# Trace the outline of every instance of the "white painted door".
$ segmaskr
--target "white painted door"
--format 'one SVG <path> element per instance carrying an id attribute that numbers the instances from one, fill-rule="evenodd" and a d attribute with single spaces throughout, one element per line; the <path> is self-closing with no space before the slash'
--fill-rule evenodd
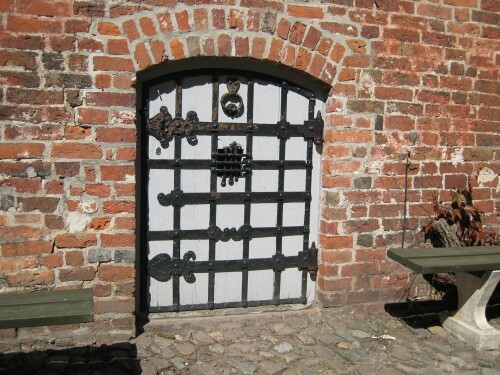
<path id="1" fill-rule="evenodd" d="M 148 213 L 147 256 L 149 311 L 154 312 L 190 310 L 292 303 L 308 303 L 314 299 L 314 283 L 309 277 L 307 268 L 314 267 L 316 252 L 311 247 L 317 236 L 320 165 L 314 142 L 319 143 L 322 131 L 322 119 L 316 114 L 324 105 L 309 93 L 286 84 L 235 72 L 229 75 L 215 71 L 167 78 L 161 82 L 152 82 L 147 90 L 148 113 Z"/>

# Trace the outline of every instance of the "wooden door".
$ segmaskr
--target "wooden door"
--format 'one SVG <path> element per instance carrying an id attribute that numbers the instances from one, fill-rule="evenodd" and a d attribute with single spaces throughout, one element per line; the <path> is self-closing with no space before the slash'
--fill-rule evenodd
<path id="1" fill-rule="evenodd" d="M 323 121 L 320 113 L 323 104 L 307 91 L 284 82 L 239 71 L 196 71 L 155 80 L 146 84 L 144 90 L 147 166 L 147 204 L 143 207 L 147 221 L 146 240 L 141 252 L 143 279 L 143 292 L 150 312 L 160 312 L 312 302 L 314 295 L 314 283 L 307 273 L 316 267 L 317 250 L 314 245 L 317 235 L 319 183 L 319 155 L 315 148 L 322 143 Z"/>

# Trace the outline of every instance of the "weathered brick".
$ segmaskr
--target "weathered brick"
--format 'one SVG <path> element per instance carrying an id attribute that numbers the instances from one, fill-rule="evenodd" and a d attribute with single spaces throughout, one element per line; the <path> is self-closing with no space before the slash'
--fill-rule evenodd
<path id="1" fill-rule="evenodd" d="M 63 104 L 64 98 L 62 91 L 44 90 L 31 89 L 15 88 L 8 88 L 7 90 L 6 99 L 8 102 L 20 104 L 41 105 L 50 105 Z"/>
<path id="2" fill-rule="evenodd" d="M 24 256 L 42 254 L 51 254 L 53 247 L 53 241 L 31 241 L 29 242 L 25 242 L 6 244 L 1 245 L 2 256 Z"/>
<path id="3" fill-rule="evenodd" d="M 295 17 L 302 19 L 306 18 L 315 19 L 323 19 L 324 16 L 323 9 L 319 7 L 306 6 L 296 5 L 289 5 L 287 9 L 290 16 Z"/>
<path id="4" fill-rule="evenodd" d="M 93 295 L 96 297 L 107 297 L 111 295 L 112 291 L 112 285 L 108 283 L 109 284 L 94 284 L 93 287 Z"/>
<path id="5" fill-rule="evenodd" d="M 217 37 L 218 48 L 218 56 L 231 56 L 232 50 L 232 44 L 231 37 L 227 34 L 222 34 Z M 254 53 L 258 54 L 260 52 L 259 47 L 256 47 L 263 38 L 256 38 L 253 43 L 252 46 L 252 51 L 259 51 Z"/>
<path id="6" fill-rule="evenodd" d="M 113 201 L 105 201 L 103 205 L 103 209 L 105 214 L 129 213 L 135 213 L 135 202 L 131 201 L 122 201 L 117 200 Z"/>
<path id="7" fill-rule="evenodd" d="M 79 123 L 86 124 L 104 125 L 108 124 L 108 119 L 109 113 L 107 110 L 91 108 L 77 108 L 77 120 Z"/>
<path id="8" fill-rule="evenodd" d="M 72 159 L 98 159 L 102 158 L 102 151 L 99 145 L 94 144 L 78 143 L 70 142 L 61 143 L 53 144 L 52 149 L 51 156 L 56 157 Z"/>
<path id="9" fill-rule="evenodd" d="M 97 245 L 97 238 L 95 234 L 75 234 L 67 233 L 65 234 L 60 234 L 55 237 L 55 244 L 57 248 L 84 248 Z"/>
<path id="10" fill-rule="evenodd" d="M 451 8 L 436 5 L 426 4 L 420 4 L 417 9 L 417 14 L 425 16 L 434 17 L 447 20 L 447 19 L 451 19 L 452 12 Z"/>
<path id="11" fill-rule="evenodd" d="M 110 300 L 96 300 L 94 309 L 96 314 L 115 313 L 131 313 L 135 311 L 135 299 L 131 298 L 123 300 L 114 298 L 116 299 Z"/>
<path id="12" fill-rule="evenodd" d="M 97 196 L 101 197 L 102 198 L 110 197 L 111 187 L 106 185 L 100 184 L 87 184 L 85 188 L 86 193 L 90 195 Z"/>
<path id="13" fill-rule="evenodd" d="M 64 23 L 64 28 L 65 32 L 69 34 L 82 33 L 86 33 L 89 31 L 90 27 L 90 20 L 86 19 L 82 19 L 74 18 L 76 19 L 71 18 L 73 19 L 66 19 Z"/>
<path id="14" fill-rule="evenodd" d="M 463 149 L 463 155 L 464 161 L 484 161 L 493 160 L 494 150 L 492 149 L 481 147 L 472 147 L 468 148 Z"/>
<path id="15" fill-rule="evenodd" d="M 236 19 L 232 22 L 236 21 L 237 26 L 238 28 L 242 27 L 241 28 L 242 31 L 245 27 L 245 18 L 246 20 L 246 25 L 247 31 L 252 31 L 256 32 L 260 30 L 260 13 L 259 11 L 249 10 L 247 15 L 245 17 L 245 13 L 241 13 L 242 17 L 240 26 L 240 21 Z M 239 13 L 235 13 L 235 15 L 240 13 L 238 12 Z"/>
<path id="16" fill-rule="evenodd" d="M 193 13 L 194 15 L 194 26 L 195 30 L 203 31 L 207 31 L 208 29 L 208 13 L 207 9 L 199 8 L 201 9 L 194 9 Z"/>
<path id="17" fill-rule="evenodd" d="M 122 25 L 123 30 L 126 35 L 127 35 L 128 39 L 132 42 L 140 38 L 140 35 L 137 29 L 135 22 L 132 20 L 126 20 Z"/>
<path id="18" fill-rule="evenodd" d="M 134 267 L 130 266 L 113 264 L 100 264 L 98 271 L 98 278 L 103 281 L 110 281 L 114 282 L 128 280 L 133 279 L 135 275 L 135 271 Z"/>
<path id="19" fill-rule="evenodd" d="M 340 249 L 345 248 L 349 249 L 352 248 L 353 242 L 353 236 L 321 236 L 320 241 L 321 246 L 326 249 Z M 351 262 L 351 258 L 349 255 L 345 260 L 345 262 Z M 337 252 L 336 260 L 337 262 L 341 259 Z M 350 253 L 350 251 L 345 253 L 346 255 Z"/>
<path id="20" fill-rule="evenodd" d="M 115 229 L 125 229 L 134 230 L 135 228 L 135 218 L 131 217 L 119 217 L 115 218 Z"/>
<path id="21" fill-rule="evenodd" d="M 249 47 L 250 49 L 249 42 L 249 38 L 236 37 L 235 40 L 235 55 L 239 57 L 245 57 L 249 55 Z"/>
<path id="22" fill-rule="evenodd" d="M 45 286 L 54 284 L 55 276 L 53 270 L 45 269 L 38 269 L 34 270 L 23 270 L 15 273 L 9 274 L 5 277 L 9 286 L 21 287 L 31 287 L 39 285 Z"/>
<path id="23" fill-rule="evenodd" d="M 18 197 L 18 202 L 22 207 L 23 212 L 31 211 L 35 211 L 37 210 L 43 213 L 53 213 L 57 209 L 60 199 L 61 198 L 49 197 Z"/>
<path id="24" fill-rule="evenodd" d="M 373 232 L 379 228 L 379 224 L 378 220 L 374 219 L 368 219 L 364 220 L 355 220 L 345 221 L 342 223 L 343 229 L 346 234 L 356 233 Z"/>
<path id="25" fill-rule="evenodd" d="M 101 246 L 106 247 L 120 247 L 135 246 L 135 234 L 121 233 L 114 234 L 102 233 L 101 236 Z"/>
<path id="26" fill-rule="evenodd" d="M 182 11 L 178 12 L 175 15 L 179 31 L 184 32 L 189 31 L 191 28 L 189 24 L 189 15 L 186 9 Z"/>
<path id="27" fill-rule="evenodd" d="M 43 18 L 39 17 L 34 17 L 17 15 L 9 15 L 7 19 L 7 30 L 19 33 L 61 33 L 63 27 L 62 23 L 60 19 Z"/>
<path id="28" fill-rule="evenodd" d="M 104 71 L 124 71 L 133 72 L 135 69 L 132 60 L 128 58 L 117 57 L 99 56 L 95 56 L 93 59 L 93 65 L 95 71 L 99 70 Z"/>
<path id="29" fill-rule="evenodd" d="M 311 26 L 308 31 L 302 44 L 303 46 L 312 50 L 314 50 L 316 47 L 322 35 L 321 31 Z"/>
<path id="30" fill-rule="evenodd" d="M 103 0 L 75 0 L 73 4 L 73 10 L 74 14 L 87 17 L 96 17 L 98 18 L 104 16 L 105 5 Z"/>
<path id="31" fill-rule="evenodd" d="M 181 59 L 185 57 L 184 46 L 182 42 L 179 39 L 175 38 L 171 39 L 169 43 L 172 54 L 173 59 Z"/>
<path id="32" fill-rule="evenodd" d="M 111 219 L 108 217 L 96 217 L 98 218 L 93 218 L 89 226 L 91 228 L 94 230 L 103 230 L 108 228 L 110 224 Z"/>
<path id="33" fill-rule="evenodd" d="M 349 67 L 354 67 L 365 68 L 369 66 L 369 60 L 370 62 L 369 56 L 365 55 L 354 55 L 352 56 L 347 56 L 345 57 L 343 62 L 344 66 Z"/>
<path id="34" fill-rule="evenodd" d="M 113 22 L 105 21 L 97 23 L 97 29 L 98 33 L 102 35 L 113 36 L 117 36 L 121 35 L 120 29 L 119 29 L 118 25 Z"/>
<path id="35" fill-rule="evenodd" d="M 337 22 L 321 22 L 320 27 L 324 30 L 334 33 L 343 35 L 347 36 L 351 36 L 355 37 L 358 36 L 358 32 L 357 27 L 352 25 L 339 23 Z"/>
<path id="36" fill-rule="evenodd" d="M 44 155 L 45 145 L 41 144 L 31 144 L 23 143 L 25 144 L 11 143 L 2 143 L 0 146 L 0 159 L 25 159 L 40 158 Z"/>
<path id="37" fill-rule="evenodd" d="M 109 54 L 116 55 L 125 55 L 129 54 L 129 50 L 128 43 L 126 39 L 116 38 L 114 39 L 109 39 L 107 43 L 107 50 Z"/>
<path id="38" fill-rule="evenodd" d="M 112 261 L 111 256 L 111 251 L 108 249 L 89 249 L 87 259 L 89 263 L 104 263 Z M 101 275 L 101 271 L 102 267 L 103 266 L 99 267 L 99 278 L 102 279 Z M 108 281 L 118 281 L 116 280 L 105 280 Z"/>
<path id="39" fill-rule="evenodd" d="M 28 70 L 32 71 L 36 69 L 36 59 L 37 55 L 33 52 L 17 51 L 8 51 L 4 50 L 0 52 L 0 66 L 5 67 L 21 67 Z"/>
<path id="40" fill-rule="evenodd" d="M 74 281 L 91 281 L 94 279 L 96 271 L 95 271 L 94 267 L 90 266 L 83 267 L 75 267 L 67 269 L 61 269 L 59 272 L 59 280 L 63 282 Z"/>
<path id="41" fill-rule="evenodd" d="M 284 18 L 281 18 L 277 26 L 277 35 L 281 38 L 287 41 L 291 27 L 291 23 L 288 19 Z"/>
<path id="42" fill-rule="evenodd" d="M 76 251 L 66 250 L 64 252 L 64 256 L 66 263 L 67 266 L 82 266 L 84 262 L 84 257 L 82 251 L 74 250 Z"/>
<path id="43" fill-rule="evenodd" d="M 144 34 L 149 37 L 156 35 L 157 33 L 156 29 L 153 22 L 151 18 L 147 17 L 143 17 L 139 19 L 139 24 Z"/>
<path id="44" fill-rule="evenodd" d="M 130 176 L 135 176 L 135 167 L 132 165 L 124 165 L 122 166 L 101 166 L 100 170 L 101 172 L 101 179 L 104 181 L 122 181 L 126 180 Z"/>
<path id="45" fill-rule="evenodd" d="M 295 63 L 295 67 L 301 70 L 306 71 L 311 61 L 311 57 L 312 55 L 310 51 L 304 48 L 300 48 Z"/>
<path id="46" fill-rule="evenodd" d="M 45 215 L 44 220 L 45 225 L 50 229 L 63 229 L 64 227 L 64 218 L 58 215 L 52 215 L 48 214 L 50 215 Z"/>
<path id="47" fill-rule="evenodd" d="M 136 95 L 132 93 L 123 93 L 101 92 L 92 92 L 87 94 L 86 103 L 92 106 L 106 107 L 119 106 L 133 108 L 135 107 Z"/>
<path id="48" fill-rule="evenodd" d="M 294 44 L 301 44 L 304 37 L 305 32 L 306 28 L 306 25 L 300 22 L 295 22 L 292 26 L 290 30 L 289 37 L 289 41 Z"/>
<path id="49" fill-rule="evenodd" d="M 362 143 L 371 141 L 372 137 L 372 132 L 370 131 L 344 130 L 346 131 L 329 130 L 326 134 L 325 139 L 330 142 L 353 143 Z"/>
<path id="50" fill-rule="evenodd" d="M 268 33 L 273 35 L 276 32 L 277 16 L 275 12 L 266 11 L 268 12 L 265 12 L 263 21 L 261 27 L 262 32 Z"/>

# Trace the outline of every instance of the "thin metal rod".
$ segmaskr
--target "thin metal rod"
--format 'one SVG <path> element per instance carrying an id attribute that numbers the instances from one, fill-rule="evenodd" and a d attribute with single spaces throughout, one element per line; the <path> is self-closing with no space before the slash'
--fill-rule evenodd
<path id="1" fill-rule="evenodd" d="M 173 304 L 175 308 L 177 312 L 180 304 L 180 281 L 178 276 L 174 276 L 172 285 L 173 289 Z M 180 79 L 176 81 L 176 116 L 179 117 L 182 115 L 182 82 Z M 180 160 L 182 156 L 181 150 L 182 144 L 182 138 L 176 134 L 174 144 L 174 157 L 176 160 Z M 181 220 L 181 207 L 174 207 L 173 229 L 176 230 L 180 230 Z M 180 166 L 174 167 L 174 189 L 181 189 L 181 170 Z M 181 238 L 176 238 L 173 242 L 173 258 L 179 259 L 181 251 Z"/>
<path id="2" fill-rule="evenodd" d="M 216 122 L 218 119 L 219 86 L 219 77 L 214 75 L 212 78 L 212 86 L 213 90 L 212 95 L 212 121 Z M 214 309 L 215 289 L 215 272 L 213 269 L 209 271 L 208 280 L 208 309 Z M 216 226 L 216 211 L 217 205 L 215 201 L 210 201 L 210 209 L 209 226 Z M 214 262 L 216 255 L 216 241 L 213 239 L 209 241 L 209 260 Z M 211 137 L 211 150 L 212 154 L 217 153 L 218 147 L 218 140 L 217 133 L 212 132 Z M 210 179 L 210 190 L 213 195 L 217 190 L 217 174 L 212 173 Z"/>
<path id="3" fill-rule="evenodd" d="M 286 126 L 287 114 L 287 99 L 288 91 L 284 82 L 281 88 L 281 99 L 280 118 L 283 126 Z M 279 304 L 281 284 L 281 271 L 275 269 L 274 276 L 274 290 L 273 297 L 276 303 Z M 279 229 L 283 226 L 283 218 L 284 204 L 282 200 L 278 200 L 277 207 L 277 220 L 276 224 Z M 279 139 L 279 162 L 285 161 L 286 155 L 286 138 L 283 137 Z M 285 171 L 281 164 L 278 170 L 278 192 L 284 192 L 284 187 Z M 281 233 L 276 235 L 276 254 L 282 254 L 283 239 Z"/>
<path id="4" fill-rule="evenodd" d="M 410 151 L 408 151 L 406 160 L 405 175 L 405 181 L 404 202 L 404 209 L 403 222 L 403 226 L 402 239 L 401 248 L 404 248 L 405 238 L 405 233 L 407 226 L 407 202 L 408 180 L 408 169 L 409 171 L 411 165 L 409 160 L 410 156 Z"/>
<path id="5" fill-rule="evenodd" d="M 247 122 L 250 126 L 253 122 L 253 114 L 254 92 L 254 83 L 253 78 L 249 78 L 247 82 Z M 248 301 L 248 269 L 242 269 L 242 278 L 241 301 L 243 307 L 247 307 Z M 244 200 L 244 225 L 250 226 L 251 220 L 251 200 Z M 246 148 L 245 152 L 251 157 L 253 150 L 253 134 L 249 125 L 249 130 L 246 135 Z M 247 238 L 243 240 L 243 259 L 249 259 L 250 249 L 250 239 Z M 245 180 L 245 192 L 250 193 L 252 190 L 252 176 L 250 173 Z"/>

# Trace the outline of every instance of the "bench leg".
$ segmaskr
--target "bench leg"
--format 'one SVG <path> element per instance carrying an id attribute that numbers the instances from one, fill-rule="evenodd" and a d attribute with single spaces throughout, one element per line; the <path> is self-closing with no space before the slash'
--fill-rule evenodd
<path id="1" fill-rule="evenodd" d="M 500 271 L 488 271 L 479 277 L 466 272 L 460 272 L 456 274 L 458 297 L 458 311 L 452 316 L 442 316 L 442 325 L 451 332 L 459 336 L 478 349 L 490 350 L 495 349 L 500 347 L 500 331 L 495 329 L 487 322 L 485 312 L 486 306 L 500 279 Z"/>

